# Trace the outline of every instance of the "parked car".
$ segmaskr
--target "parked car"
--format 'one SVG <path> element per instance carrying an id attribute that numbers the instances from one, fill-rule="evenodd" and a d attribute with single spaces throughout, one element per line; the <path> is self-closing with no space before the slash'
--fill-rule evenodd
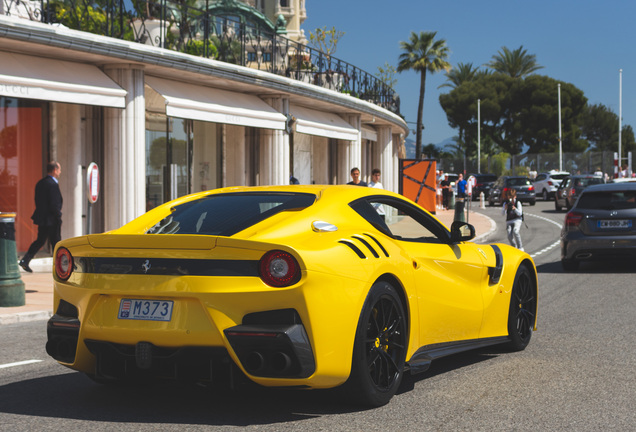
<path id="1" fill-rule="evenodd" d="M 508 190 L 515 189 L 517 193 L 517 199 L 523 203 L 528 203 L 535 206 L 536 198 L 534 186 L 531 180 L 524 176 L 502 176 L 494 183 L 489 194 L 488 202 L 490 206 L 497 204 L 501 204 L 505 201 Z"/>
<path id="2" fill-rule="evenodd" d="M 65 239 L 56 245 L 54 256 L 54 314 L 47 324 L 47 353 L 64 365 L 84 373 L 99 382 L 128 382 L 170 379 L 217 386 L 242 375 L 263 386 L 322 388 L 343 386 L 352 402 L 373 406 L 385 405 L 395 393 L 405 372 L 425 372 L 433 359 L 498 343 L 518 352 L 527 346 L 536 327 L 538 289 L 535 263 L 527 253 L 504 244 L 488 245 L 472 243 L 476 231 L 471 225 L 455 220 L 449 230 L 427 211 L 400 195 L 385 190 L 362 187 L 305 185 L 224 188 L 188 195 L 162 205 L 109 233 Z M 375 205 L 383 206 L 385 217 L 379 214 Z"/>
<path id="3" fill-rule="evenodd" d="M 498 177 L 494 174 L 486 174 L 483 173 L 479 174 L 470 174 L 469 177 L 474 176 L 476 180 L 476 184 L 472 189 L 472 200 L 478 200 L 482 191 L 484 194 L 484 198 L 488 199 L 489 194 L 493 184 L 494 184 Z"/>
<path id="4" fill-rule="evenodd" d="M 607 260 L 628 259 L 632 261 L 636 258 L 636 183 L 632 182 L 617 183 L 594 185 L 583 190 L 573 208 L 567 213 L 561 235 L 561 262 L 564 270 L 573 271 L 577 269 L 580 262 L 592 260 Z"/>
<path id="5" fill-rule="evenodd" d="M 548 201 L 548 199 L 552 198 L 564 178 L 570 174 L 569 172 L 552 170 L 553 171 L 538 174 L 534 181 L 535 193 L 543 198 L 544 201 Z"/>
<path id="6" fill-rule="evenodd" d="M 601 176 L 587 175 L 573 175 L 565 177 L 555 193 L 554 201 L 556 211 L 561 211 L 564 206 L 568 210 L 570 210 L 576 201 L 581 192 L 587 187 L 592 185 L 605 183 Z"/>

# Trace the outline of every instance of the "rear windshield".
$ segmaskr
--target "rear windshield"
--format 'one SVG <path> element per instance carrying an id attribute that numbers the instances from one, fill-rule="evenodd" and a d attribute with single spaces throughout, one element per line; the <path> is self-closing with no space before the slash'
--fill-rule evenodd
<path id="1" fill-rule="evenodd" d="M 554 180 L 562 180 L 569 175 L 567 174 L 554 174 L 549 177 Z"/>
<path id="2" fill-rule="evenodd" d="M 577 205 L 577 208 L 593 209 L 598 210 L 634 209 L 636 209 L 636 191 L 620 191 L 616 192 L 588 192 L 582 194 Z"/>
<path id="3" fill-rule="evenodd" d="M 508 184 L 511 186 L 521 186 L 530 185 L 532 184 L 529 179 L 525 178 L 513 178 L 509 179 Z"/>
<path id="4" fill-rule="evenodd" d="M 480 182 L 493 182 L 497 180 L 497 176 L 492 175 L 494 176 L 483 175 L 485 176 L 481 176 L 477 177 L 477 181 Z"/>
<path id="5" fill-rule="evenodd" d="M 147 234 L 193 234 L 230 236 L 281 212 L 301 210 L 313 204 L 316 198 L 314 194 L 291 193 L 238 193 L 234 194 L 223 194 L 210 196 L 174 207 L 171 214 L 160 221 L 147 232 Z"/>
<path id="6" fill-rule="evenodd" d="M 600 178 L 580 178 L 575 180 L 575 186 L 583 186 L 585 187 L 596 184 L 602 184 L 604 179 Z"/>

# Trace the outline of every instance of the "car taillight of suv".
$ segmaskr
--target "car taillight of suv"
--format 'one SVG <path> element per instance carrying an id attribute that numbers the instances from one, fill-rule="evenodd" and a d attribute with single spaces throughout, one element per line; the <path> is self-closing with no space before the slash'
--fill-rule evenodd
<path id="1" fill-rule="evenodd" d="M 578 228 L 584 216 L 583 214 L 578 212 L 572 211 L 571 211 L 566 214 L 565 224 L 567 229 L 572 228 Z"/>

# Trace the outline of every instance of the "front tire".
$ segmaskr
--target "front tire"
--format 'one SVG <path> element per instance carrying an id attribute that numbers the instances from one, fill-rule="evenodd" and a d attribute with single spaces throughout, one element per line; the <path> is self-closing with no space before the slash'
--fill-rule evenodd
<path id="1" fill-rule="evenodd" d="M 537 308 L 537 296 L 536 285 L 527 266 L 523 265 L 517 271 L 512 289 L 508 321 L 508 331 L 510 339 L 509 347 L 514 351 L 520 351 L 525 349 L 530 342 L 534 328 Z"/>
<path id="2" fill-rule="evenodd" d="M 344 387 L 348 400 L 362 405 L 377 407 L 387 404 L 396 392 L 402 380 L 406 353 L 408 333 L 408 326 L 403 306 L 400 298 L 394 287 L 386 282 L 376 282 L 371 288 L 364 305 L 357 328 L 354 344 L 351 373 Z"/>
<path id="3" fill-rule="evenodd" d="M 560 212 L 562 210 L 562 206 L 559 205 L 558 200 L 555 195 L 555 210 Z"/>

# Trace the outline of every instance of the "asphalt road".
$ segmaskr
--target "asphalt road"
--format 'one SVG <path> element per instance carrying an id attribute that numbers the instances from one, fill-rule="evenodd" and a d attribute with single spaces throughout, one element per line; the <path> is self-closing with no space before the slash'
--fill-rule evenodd
<path id="1" fill-rule="evenodd" d="M 548 430 L 633 430 L 636 419 L 633 408 L 636 397 L 636 326 L 633 319 L 636 302 L 633 266 L 583 265 L 578 273 L 563 273 L 559 261 L 558 236 L 565 213 L 556 213 L 552 204 L 539 201 L 536 206 L 525 206 L 527 227 L 522 228 L 525 249 L 534 257 L 539 272 L 540 298 L 539 328 L 527 350 L 511 354 L 495 347 L 458 355 L 435 362 L 426 374 L 407 376 L 399 392 L 387 406 L 370 410 L 360 410 L 338 402 L 331 392 L 259 389 L 248 386 L 230 394 L 214 392 L 203 388 L 168 386 L 140 387 L 106 387 L 94 383 L 82 375 L 63 368 L 45 354 L 45 321 L 0 326 L 0 430 L 15 431 L 39 430 L 146 431 L 230 430 L 235 429 L 278 431 L 367 431 Z M 503 218 L 496 207 L 481 210 L 498 221 L 498 228 L 491 241 L 505 241 Z M 14 362 L 31 361 L 35 362 L 10 366 Z"/>

